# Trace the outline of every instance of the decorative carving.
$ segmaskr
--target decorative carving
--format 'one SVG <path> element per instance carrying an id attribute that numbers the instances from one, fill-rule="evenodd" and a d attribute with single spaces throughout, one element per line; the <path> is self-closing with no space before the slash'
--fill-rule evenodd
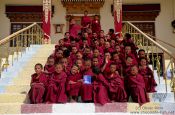
<path id="1" fill-rule="evenodd" d="M 43 7 L 41 6 L 6 6 L 6 14 L 8 18 L 9 18 L 11 22 L 42 22 L 43 12 Z M 54 6 L 52 6 L 52 18 L 53 16 L 54 10 Z"/>
<path id="2" fill-rule="evenodd" d="M 10 22 L 42 22 L 42 13 L 33 13 L 29 14 L 25 13 L 21 14 L 22 13 L 7 13 L 7 16 L 10 20 Z"/>
<path id="3" fill-rule="evenodd" d="M 100 13 L 100 9 L 103 5 L 104 4 L 104 0 L 89 0 L 91 1 L 85 0 L 87 1 L 83 0 L 62 0 L 62 3 L 64 7 L 66 7 L 67 14 L 83 14 L 85 10 L 87 10 L 89 14 L 98 14 Z"/>

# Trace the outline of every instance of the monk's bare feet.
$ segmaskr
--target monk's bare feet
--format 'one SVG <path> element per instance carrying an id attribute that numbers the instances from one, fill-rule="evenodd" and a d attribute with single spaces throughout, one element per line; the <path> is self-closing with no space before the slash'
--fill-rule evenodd
<path id="1" fill-rule="evenodd" d="M 71 98 L 70 103 L 76 103 L 76 100 L 72 99 Z"/>
<path id="2" fill-rule="evenodd" d="M 52 104 L 52 102 L 48 101 L 47 100 L 46 104 Z"/>

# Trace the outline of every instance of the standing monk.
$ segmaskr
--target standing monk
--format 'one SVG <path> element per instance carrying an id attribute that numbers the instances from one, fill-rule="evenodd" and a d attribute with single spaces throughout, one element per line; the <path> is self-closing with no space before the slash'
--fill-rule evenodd
<path id="1" fill-rule="evenodd" d="M 77 24 L 76 23 L 75 19 L 71 19 L 70 22 L 69 30 L 70 34 L 70 36 L 72 36 L 75 40 L 78 36 L 78 34 L 81 30 L 81 26 Z"/>
<path id="2" fill-rule="evenodd" d="M 98 15 L 95 15 L 94 20 L 92 20 L 92 32 L 95 33 L 99 34 L 101 29 L 100 21 Z"/>
<path id="3" fill-rule="evenodd" d="M 35 70 L 36 74 L 35 72 L 32 76 L 31 85 L 30 83 L 31 87 L 31 88 L 29 92 L 29 96 L 31 104 L 34 104 L 41 103 L 45 100 L 44 99 L 45 90 L 47 86 L 47 79 L 46 75 L 42 72 L 43 68 L 42 64 L 39 63 L 35 65 Z"/>
<path id="4" fill-rule="evenodd" d="M 87 28 L 89 28 L 91 24 L 91 19 L 88 15 L 88 11 L 84 11 L 84 15 L 81 20 L 81 24 L 83 28 L 83 32 L 85 32 Z"/>
<path id="5" fill-rule="evenodd" d="M 47 91 L 46 98 L 46 102 L 49 103 L 63 103 L 67 102 L 67 97 L 65 91 L 65 85 L 67 76 L 65 72 L 64 73 L 62 64 L 58 63 L 58 65 L 57 63 L 55 67 L 55 71 L 52 75 L 49 80 L 48 90 Z"/>

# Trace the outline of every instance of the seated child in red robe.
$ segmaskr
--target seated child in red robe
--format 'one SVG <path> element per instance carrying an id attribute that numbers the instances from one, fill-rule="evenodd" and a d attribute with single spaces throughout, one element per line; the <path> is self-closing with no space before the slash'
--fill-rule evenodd
<path id="1" fill-rule="evenodd" d="M 109 85 L 109 89 L 108 93 L 109 91 L 110 100 L 113 102 L 126 102 L 127 100 L 127 96 L 124 86 L 124 81 L 122 77 L 116 72 L 116 65 L 115 63 L 111 63 L 110 68 L 110 73 L 106 74 L 105 77 L 107 80 Z"/>
<path id="2" fill-rule="evenodd" d="M 70 102 L 77 102 L 78 100 L 78 96 L 80 95 L 80 91 L 82 84 L 82 80 L 83 82 L 82 77 L 82 76 L 79 72 L 79 67 L 77 65 L 73 65 L 73 67 L 71 69 L 70 73 L 67 78 L 67 87 L 66 87 L 68 95 L 70 96 Z"/>
<path id="3" fill-rule="evenodd" d="M 91 102 L 93 99 L 93 84 L 92 86 L 93 82 L 92 84 L 93 75 L 94 75 L 91 68 L 91 60 L 85 60 L 84 65 L 84 70 L 82 74 L 83 76 L 83 81 L 84 79 L 82 86 L 81 93 L 81 97 L 83 102 Z M 91 80 L 91 83 L 86 83 L 85 80 L 87 77 Z"/>
<path id="4" fill-rule="evenodd" d="M 94 88 L 94 103 L 96 103 L 94 104 L 99 103 L 103 105 L 109 102 L 110 102 L 110 100 L 108 96 L 108 88 L 109 86 L 108 82 L 100 71 L 101 70 L 97 67 L 93 67 L 92 72 L 93 70 L 94 76 L 94 84 L 93 82 Z"/>
<path id="5" fill-rule="evenodd" d="M 44 67 L 44 72 L 48 74 L 48 75 L 54 72 L 55 70 L 55 64 L 54 66 L 55 62 L 54 57 L 50 56 L 49 56 L 47 60 L 47 62 L 45 66 Z"/>
<path id="6" fill-rule="evenodd" d="M 140 60 L 139 73 L 143 76 L 145 83 L 146 91 L 149 92 L 156 92 L 155 88 L 157 85 L 154 78 L 153 72 L 149 67 L 147 64 L 146 58 L 141 58 Z"/>
<path id="7" fill-rule="evenodd" d="M 131 69 L 131 75 L 129 77 L 128 81 L 128 85 L 130 89 L 131 97 L 133 101 L 134 102 L 139 103 L 141 105 L 147 102 L 149 102 L 149 99 L 146 91 L 145 84 L 143 77 L 143 76 L 138 73 L 138 68 L 137 66 L 133 66 Z"/>
<path id="8" fill-rule="evenodd" d="M 65 103 L 67 102 L 67 98 L 65 90 L 66 80 L 67 76 L 65 72 L 64 73 L 62 64 L 59 63 L 55 65 L 55 71 L 51 76 L 49 80 L 48 91 L 47 89 L 46 99 L 46 103 Z"/>
<path id="9" fill-rule="evenodd" d="M 32 104 L 43 103 L 44 101 L 44 96 L 46 91 L 47 85 L 48 84 L 47 81 L 47 76 L 42 72 L 43 68 L 42 64 L 39 64 L 39 63 L 35 65 L 35 70 L 36 74 L 35 72 L 31 77 L 32 77 L 30 85 L 31 85 L 31 90 L 30 88 L 29 95 L 30 103 Z"/>

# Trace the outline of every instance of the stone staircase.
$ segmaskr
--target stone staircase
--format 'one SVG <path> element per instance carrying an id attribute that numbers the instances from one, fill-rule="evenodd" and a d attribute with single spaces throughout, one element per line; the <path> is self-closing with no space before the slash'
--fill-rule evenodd
<path id="1" fill-rule="evenodd" d="M 136 103 L 109 103 L 103 106 L 99 105 L 95 105 L 92 103 L 77 103 L 55 104 L 29 104 L 27 94 L 30 88 L 30 86 L 31 74 L 34 73 L 34 66 L 36 63 L 40 63 L 45 64 L 46 61 L 48 56 L 53 52 L 54 46 L 53 44 L 50 44 L 46 45 L 34 45 L 27 50 L 20 59 L 19 59 L 15 61 L 13 66 L 9 66 L 7 70 L 2 73 L 2 77 L 0 80 L 0 114 L 17 114 L 46 113 L 50 113 L 54 114 L 59 113 L 64 114 L 62 113 L 71 114 L 83 114 L 81 113 L 88 114 L 112 114 L 110 115 L 122 113 L 128 114 L 133 113 L 133 114 L 140 113 L 166 113 L 170 112 L 175 114 L 174 92 L 173 94 L 169 86 L 168 84 L 168 91 L 167 94 L 165 88 L 165 84 L 161 76 L 161 83 L 159 84 L 158 85 L 157 89 L 158 93 L 149 94 L 151 102 L 143 105 L 144 106 L 138 107 L 140 106 Z M 155 70 L 156 81 L 158 82 L 158 78 Z M 169 84 L 170 80 L 168 83 Z"/>

